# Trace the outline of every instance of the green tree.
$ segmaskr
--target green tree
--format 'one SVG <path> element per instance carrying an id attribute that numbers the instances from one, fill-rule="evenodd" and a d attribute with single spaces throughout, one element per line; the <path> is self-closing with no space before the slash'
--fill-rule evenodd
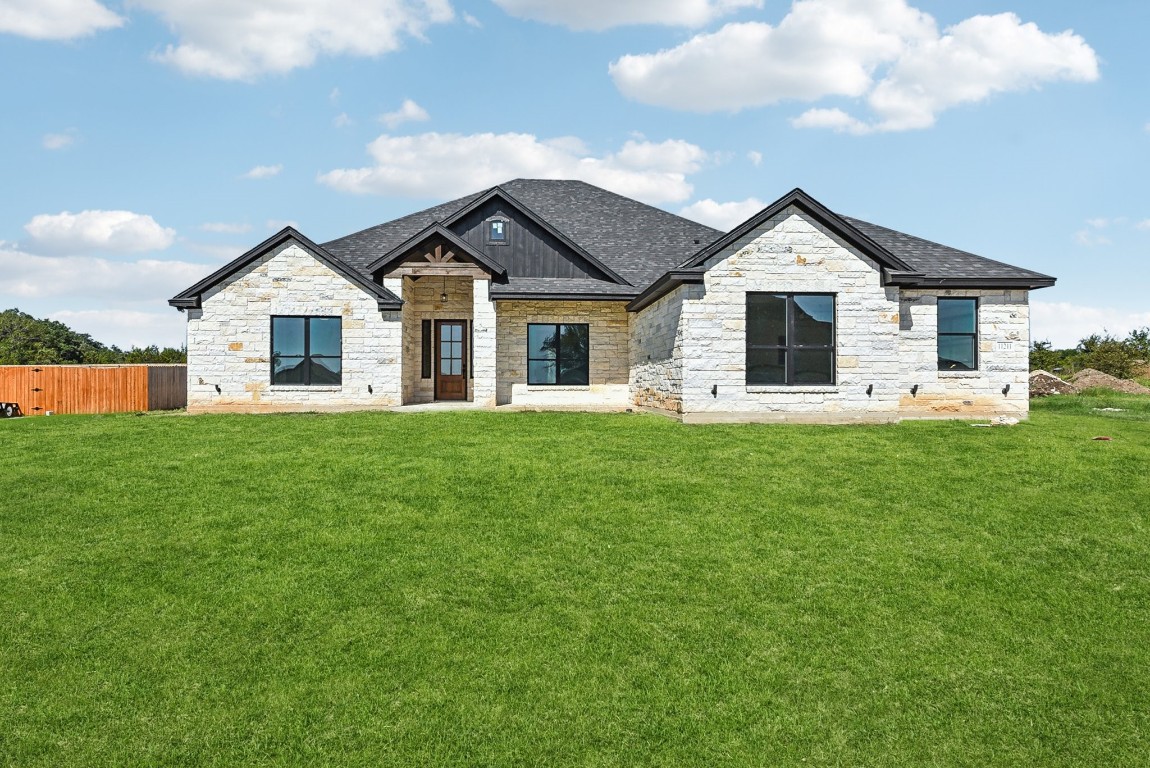
<path id="1" fill-rule="evenodd" d="M 112 350 L 86 334 L 77 333 L 64 324 L 56 321 L 39 319 L 15 309 L 0 311 L 0 364 L 13 365 L 82 363 L 87 362 L 100 362 L 114 354 Z"/>
<path id="2" fill-rule="evenodd" d="M 38 318 L 15 309 L 0 311 L 0 365 L 104 364 L 127 363 L 186 363 L 186 349 L 160 348 L 155 345 L 143 348 L 133 348 L 126 353 L 115 346 L 107 346 L 93 339 L 90 335 L 76 332 L 61 322 Z"/>
<path id="3" fill-rule="evenodd" d="M 1072 367 L 1070 361 L 1075 352 L 1074 350 L 1057 350 L 1052 348 L 1051 342 L 1044 340 L 1034 342 L 1029 353 L 1029 366 L 1031 371 L 1042 370 L 1053 372 L 1057 369 L 1067 370 Z"/>
<path id="4" fill-rule="evenodd" d="M 1120 378 L 1130 378 L 1133 374 L 1136 357 L 1132 346 L 1125 340 L 1119 339 L 1107 332 L 1101 334 L 1094 334 L 1081 340 L 1078 345 L 1078 361 L 1081 367 L 1095 369 Z"/>

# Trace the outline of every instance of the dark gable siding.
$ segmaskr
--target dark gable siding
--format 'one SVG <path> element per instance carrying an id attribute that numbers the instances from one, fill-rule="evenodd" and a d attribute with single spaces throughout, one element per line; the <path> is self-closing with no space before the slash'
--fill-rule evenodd
<path id="1" fill-rule="evenodd" d="M 610 280 L 607 276 L 553 236 L 514 209 L 498 200 L 493 200 L 452 225 L 451 230 L 469 244 L 506 268 L 509 277 L 556 278 L 587 278 Z M 509 245 L 487 245 L 484 222 L 492 216 L 501 216 L 509 220 Z"/>

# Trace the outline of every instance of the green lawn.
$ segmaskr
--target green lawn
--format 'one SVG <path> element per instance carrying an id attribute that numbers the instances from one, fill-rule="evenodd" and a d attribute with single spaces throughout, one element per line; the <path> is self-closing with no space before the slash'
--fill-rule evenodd
<path id="1" fill-rule="evenodd" d="M 870 427 L 684 426 L 656 416 L 461 412 L 424 414 L 46 417 L 0 421 L 0 764 L 26 766 L 197 765 L 1146 766 L 1150 751 L 1150 398 L 1093 395 L 1038 403 L 1028 424 L 979 430 L 962 421 Z"/>

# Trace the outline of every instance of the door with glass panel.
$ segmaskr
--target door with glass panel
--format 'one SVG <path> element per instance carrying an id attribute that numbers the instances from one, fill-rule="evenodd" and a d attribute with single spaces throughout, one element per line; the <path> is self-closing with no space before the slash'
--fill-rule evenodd
<path id="1" fill-rule="evenodd" d="M 467 373 L 465 331 L 465 322 L 440 320 L 436 322 L 436 366 L 435 397 L 439 400 L 465 400 L 467 395 Z"/>

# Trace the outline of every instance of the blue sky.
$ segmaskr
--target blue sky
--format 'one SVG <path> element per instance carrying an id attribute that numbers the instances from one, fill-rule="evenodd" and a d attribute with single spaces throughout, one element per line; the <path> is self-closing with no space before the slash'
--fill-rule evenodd
<path id="1" fill-rule="evenodd" d="M 519 176 L 579 178 L 725 229 L 799 186 L 835 211 L 1059 277 L 1058 286 L 1032 294 L 1032 336 L 1063 346 L 1104 328 L 1118 334 L 1150 324 L 1150 182 L 1149 46 L 1150 5 L 1143 0 L 1086 3 L 1057 0 L 580 0 L 0 0 L 0 179 L 0 306 L 58 319 L 107 343 L 181 345 L 185 320 L 165 300 L 289 223 L 320 242 Z"/>

